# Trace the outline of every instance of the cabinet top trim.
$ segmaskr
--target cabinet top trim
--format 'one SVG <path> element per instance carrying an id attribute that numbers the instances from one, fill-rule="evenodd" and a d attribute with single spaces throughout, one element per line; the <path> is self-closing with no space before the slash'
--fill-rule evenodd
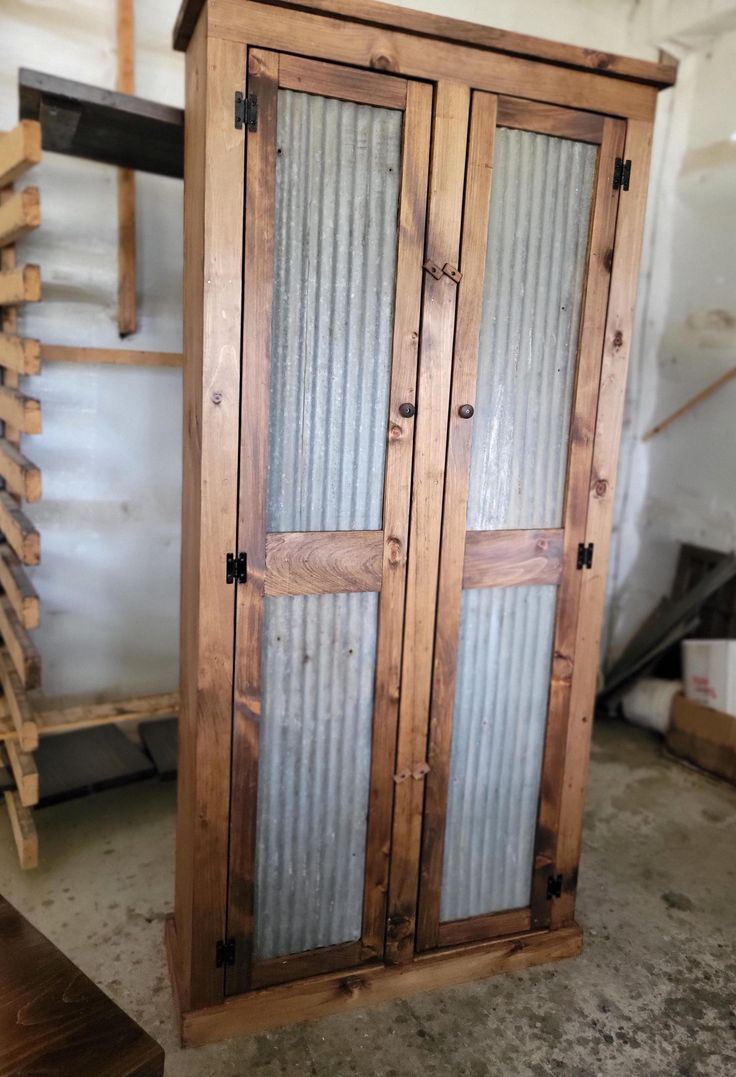
<path id="1" fill-rule="evenodd" d="M 568 67 L 650 84 L 662 89 L 675 83 L 677 71 L 676 63 L 659 63 L 621 56 L 603 51 L 555 42 L 536 37 L 406 8 L 374 0 L 362 0 L 358 6 L 354 0 L 261 0 L 269 5 L 306 12 L 316 12 L 350 22 L 378 26 L 456 43 L 460 43 L 507 54 L 540 60 Z M 180 51 L 186 51 L 199 16 L 208 0 L 182 0 L 173 32 L 173 48 Z"/>

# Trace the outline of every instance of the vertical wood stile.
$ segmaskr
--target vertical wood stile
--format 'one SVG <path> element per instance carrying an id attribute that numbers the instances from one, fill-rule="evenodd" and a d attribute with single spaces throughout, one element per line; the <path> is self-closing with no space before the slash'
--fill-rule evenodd
<path id="1" fill-rule="evenodd" d="M 439 560 L 443 485 L 451 370 L 455 328 L 457 285 L 444 272 L 438 280 L 427 272 L 424 287 L 409 548 L 396 773 L 414 773 L 426 761 L 429 705 Z M 437 265 L 458 264 L 459 256 L 470 94 L 468 86 L 451 82 L 438 82 L 435 99 L 426 256 Z M 421 776 L 395 784 L 386 957 L 393 964 L 411 960 L 414 951 L 424 788 Z"/>
<path id="2" fill-rule="evenodd" d="M 427 786 L 425 802 L 417 947 L 424 949 L 437 946 L 449 767 L 466 534 L 467 501 L 473 421 L 461 418 L 457 410 L 464 404 L 474 405 L 483 296 L 497 106 L 497 97 L 483 93 L 473 93 L 465 186 L 461 267 L 463 276 L 458 289 L 457 315 L 444 492 L 441 561 L 437 613 L 437 631 L 433 670 Z"/>
<path id="3" fill-rule="evenodd" d="M 134 170 L 120 168 L 118 172 L 118 330 L 121 338 L 135 333 L 137 326 L 136 291 L 136 182 Z M 134 0 L 117 0 L 117 90 L 130 95 L 135 92 L 135 33 Z"/>

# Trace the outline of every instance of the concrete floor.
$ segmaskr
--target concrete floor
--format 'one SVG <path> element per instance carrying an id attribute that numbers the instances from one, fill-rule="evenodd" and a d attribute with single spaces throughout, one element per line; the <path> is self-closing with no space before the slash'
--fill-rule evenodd
<path id="1" fill-rule="evenodd" d="M 586 949 L 581 959 L 406 1000 L 378 1010 L 350 1014 L 194 1051 L 181 1051 L 177 1045 L 162 942 L 164 916 L 171 908 L 175 787 L 153 781 L 47 809 L 37 814 L 42 853 L 41 869 L 24 875 L 17 869 L 6 819 L 0 820 L 0 890 L 167 1049 L 167 1077 L 343 1075 L 397 1077 L 445 1075 L 475 1077 L 733 1077 L 736 1072 L 736 791 L 664 758 L 657 738 L 615 722 L 604 722 L 596 730 L 578 916 L 586 930 Z"/>

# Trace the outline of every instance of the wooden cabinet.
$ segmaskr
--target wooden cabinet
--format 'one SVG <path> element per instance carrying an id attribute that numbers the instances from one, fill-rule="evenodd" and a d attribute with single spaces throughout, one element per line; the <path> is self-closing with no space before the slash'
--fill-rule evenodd
<path id="1" fill-rule="evenodd" d="M 575 954 L 581 948 L 574 904 L 616 462 L 657 88 L 672 82 L 671 68 L 590 53 L 377 4 L 327 0 L 280 4 L 211 0 L 184 6 L 177 41 L 187 48 L 185 200 L 186 318 L 182 690 L 176 908 L 168 943 L 186 1041 L 196 1043 Z"/>

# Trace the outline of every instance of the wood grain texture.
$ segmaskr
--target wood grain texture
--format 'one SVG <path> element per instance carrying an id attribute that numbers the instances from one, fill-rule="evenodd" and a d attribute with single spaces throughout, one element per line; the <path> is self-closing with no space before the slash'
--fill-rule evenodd
<path id="1" fill-rule="evenodd" d="M 12 497 L 5 490 L 0 490 L 0 532 L 16 554 L 23 565 L 37 565 L 40 560 L 40 535 L 28 518 L 20 509 Z"/>
<path id="2" fill-rule="evenodd" d="M 228 932 L 236 941 L 236 966 L 225 974 L 227 994 L 250 988 L 255 921 L 256 849 L 256 807 L 259 760 L 262 681 L 263 601 L 265 591 L 267 459 L 274 249 L 278 74 L 279 56 L 259 50 L 249 50 L 248 92 L 257 95 L 259 111 L 258 130 L 248 135 L 245 216 L 244 292 L 247 297 L 243 314 L 243 349 L 238 538 L 237 548 L 248 552 L 248 581 L 237 588 L 232 759 L 230 862 L 228 901 Z"/>
<path id="3" fill-rule="evenodd" d="M 42 432 L 41 405 L 40 400 L 26 395 L 15 388 L 8 387 L 6 383 L 0 386 L 0 421 L 15 427 L 23 434 L 37 434 Z"/>
<path id="4" fill-rule="evenodd" d="M 44 361 L 57 361 L 89 364 L 181 367 L 183 363 L 183 353 L 127 349 L 112 349 L 42 344 L 41 349 L 41 356 Z"/>
<path id="5" fill-rule="evenodd" d="M 564 108 L 514 97 L 500 96 L 498 100 L 498 126 L 515 128 L 597 144 L 602 141 L 604 117 L 596 113 Z"/>
<path id="6" fill-rule="evenodd" d="M 0 188 L 14 183 L 41 159 L 41 129 L 38 121 L 22 120 L 15 128 L 0 135 Z"/>
<path id="7" fill-rule="evenodd" d="M 444 491 L 438 481 L 442 502 L 435 509 L 438 521 L 442 520 L 441 547 L 436 626 L 428 652 L 430 657 L 431 697 L 424 701 L 429 711 L 429 745 L 421 855 L 417 948 L 421 950 L 437 947 L 450 752 L 465 549 L 468 489 L 473 421 L 460 416 L 459 407 L 475 401 L 479 342 L 482 311 L 497 105 L 495 96 L 474 92 L 472 100 L 465 180 L 462 241 L 460 260 L 463 276 L 457 291 L 457 321 L 452 362 L 452 389 L 449 404 L 449 429 L 444 466 Z M 463 191 L 462 179 L 455 177 L 458 190 Z"/>
<path id="8" fill-rule="evenodd" d="M 43 734 L 63 733 L 126 721 L 138 721 L 160 717 L 168 717 L 177 714 L 179 709 L 179 693 L 165 693 L 156 695 L 128 698 L 116 701 L 90 704 L 58 705 L 44 698 L 34 705 L 33 716 Z"/>
<path id="9" fill-rule="evenodd" d="M 606 119 L 591 207 L 588 258 L 582 299 L 575 386 L 571 417 L 564 515 L 563 573 L 558 593 L 552 666 L 536 832 L 532 895 L 533 927 L 547 926 L 554 905 L 547 897 L 548 878 L 560 872 L 555 863 L 555 848 L 563 786 L 563 771 L 570 710 L 570 696 L 575 668 L 580 660 L 575 641 L 580 607 L 581 586 L 587 573 L 576 569 L 578 544 L 585 541 L 589 488 L 606 316 L 611 278 L 611 255 L 614 245 L 619 192 L 614 190 L 612 181 L 616 158 L 623 155 L 624 123 Z"/>
<path id="10" fill-rule="evenodd" d="M 34 718 L 27 696 L 13 665 L 8 655 L 4 650 L 0 650 L 0 682 L 9 717 L 20 747 L 27 752 L 33 751 L 38 745 L 38 725 Z"/>
<path id="11" fill-rule="evenodd" d="M 256 42 L 260 47 L 282 51 L 293 51 L 295 39 L 299 42 L 299 51 L 310 57 L 432 81 L 462 81 L 468 89 L 479 89 L 574 108 L 584 102 L 587 111 L 647 120 L 653 119 L 657 90 L 652 86 L 521 58 L 512 55 L 455 44 L 450 49 L 446 42 L 296 10 L 283 10 L 255 0 L 209 0 L 207 15 L 211 33 L 224 40 Z"/>
<path id="12" fill-rule="evenodd" d="M 381 590 L 383 565 L 384 535 L 382 531 L 342 532 L 270 533 L 266 537 L 265 595 L 298 595 L 336 593 L 377 592 Z"/>
<path id="13" fill-rule="evenodd" d="M 33 339 L 23 339 L 11 333 L 0 332 L 0 366 L 23 376 L 36 375 L 41 372 L 41 350 L 40 341 Z"/>
<path id="14" fill-rule="evenodd" d="M 40 619 L 40 605 L 38 595 L 28 576 L 16 555 L 7 544 L 1 543 L 0 548 L 0 585 L 25 629 L 32 629 L 38 627 Z"/>
<path id="15" fill-rule="evenodd" d="M 4 265 L 0 273 L 0 305 L 4 306 L 15 305 L 26 302 L 35 302 L 41 300 L 41 273 L 39 267 L 34 265 L 28 265 L 10 269 Z"/>
<path id="16" fill-rule="evenodd" d="M 563 529 L 545 529 L 518 531 L 467 531 L 465 538 L 464 564 L 462 574 L 462 588 L 470 588 L 543 584 L 558 584 L 562 573 Z"/>
<path id="17" fill-rule="evenodd" d="M 537 58 L 583 70 L 600 71 L 649 82 L 659 86 L 671 85 L 675 80 L 678 65 L 670 58 L 667 62 L 654 62 L 625 57 L 603 51 L 560 43 L 496 28 L 371 0 L 363 0 L 357 9 L 353 0 L 266 0 L 286 7 L 318 11 L 355 21 L 370 23 L 383 28 L 395 28 L 445 41 L 462 42 L 482 48 Z M 185 50 L 205 0 L 182 0 L 175 27 L 173 42 L 176 49 Z"/>
<path id="18" fill-rule="evenodd" d="M 445 273 L 439 279 L 425 273 L 416 426 L 399 725 L 395 772 L 413 771 L 426 760 L 437 584 L 439 565 L 447 422 L 458 287 Z M 440 82 L 436 90 L 429 194 L 426 256 L 437 264 L 459 264 L 461 223 L 470 95 L 465 85 Z M 386 949 L 386 960 L 400 964 L 411 960 L 414 953 L 425 782 L 411 780 L 395 785 Z"/>
<path id="19" fill-rule="evenodd" d="M 136 180 L 134 170 L 118 169 L 118 330 L 121 338 L 135 333 L 137 325 L 136 290 Z M 128 95 L 133 94 L 135 89 L 135 33 L 134 0 L 117 0 L 117 90 Z"/>
<path id="20" fill-rule="evenodd" d="M 224 559 L 227 551 L 235 549 L 240 392 L 239 384 L 242 281 L 242 229 L 232 223 L 243 220 L 244 168 L 244 132 L 233 127 L 233 88 L 245 85 L 245 50 L 239 45 L 206 39 L 204 21 L 187 59 L 186 109 L 185 258 L 184 472 L 182 517 L 181 684 L 177 834 L 177 875 L 175 905 L 183 1003 L 200 1006 L 210 1004 L 223 997 L 224 977 L 212 958 L 217 940 L 224 937 L 227 894 L 232 718 L 234 588 L 225 584 Z"/>
<path id="21" fill-rule="evenodd" d="M 15 781 L 20 802 L 25 807 L 31 807 L 38 803 L 39 797 L 39 777 L 33 755 L 21 748 L 18 741 L 10 740 L 4 744 Z"/>
<path id="22" fill-rule="evenodd" d="M 289 984 L 256 991 L 227 1001 L 224 1005 L 197 1012 L 185 1012 L 181 1015 L 183 1042 L 189 1046 L 196 1046 L 239 1035 L 276 1028 L 284 1024 L 291 1024 L 379 1005 L 414 994 L 445 988 L 507 972 L 519 971 L 545 962 L 577 957 L 583 948 L 580 928 L 573 925 L 557 931 L 514 936 L 494 942 L 450 949 L 437 954 L 420 956 L 411 965 L 363 967 L 315 977 Z"/>
<path id="23" fill-rule="evenodd" d="M 39 226 L 41 221 L 40 197 L 37 187 L 27 187 L 22 191 L 15 193 L 0 206 L 0 246 L 7 246 L 15 242 Z"/>
<path id="24" fill-rule="evenodd" d="M 365 961 L 368 955 L 376 958 L 377 954 L 367 955 L 363 944 L 359 941 L 329 946 L 284 957 L 258 961 L 254 967 L 252 977 L 252 988 L 261 988 L 293 981 L 320 974 L 353 967 Z"/>
<path id="25" fill-rule="evenodd" d="M 437 942 L 440 947 L 451 946 L 522 933 L 531 930 L 531 914 L 528 908 L 511 910 L 459 920 L 440 923 L 437 934 Z"/>
<path id="26" fill-rule="evenodd" d="M 595 555 L 592 569 L 583 573 L 575 646 L 575 662 L 571 690 L 555 856 L 556 870 L 564 876 L 563 896 L 552 904 L 551 926 L 570 922 L 573 918 L 597 675 L 619 446 L 622 427 L 627 369 L 630 351 L 646 203 L 652 131 L 651 123 L 631 122 L 627 125 L 624 155 L 633 162 L 630 191 L 620 193 L 618 212 L 593 450 L 593 463 L 589 481 L 585 541 L 595 543 Z"/>
<path id="27" fill-rule="evenodd" d="M 17 793 L 11 791 L 4 794 L 5 803 L 19 859 L 20 867 L 24 870 L 32 870 L 38 866 L 38 839 L 32 812 L 27 808 L 23 806 Z M 3 1035 L 0 1039 L 0 1066 L 2 1062 L 2 1056 L 3 1050 L 7 1050 L 8 1039 Z M 4 946 L 0 960 L 0 969 L 7 952 Z"/>
<path id="28" fill-rule="evenodd" d="M 346 68 L 284 54 L 279 60 L 279 84 L 281 88 L 300 91 L 357 103 L 369 103 L 375 106 L 393 109 L 405 109 L 408 83 L 404 79 L 390 77 L 372 72 Z"/>
<path id="29" fill-rule="evenodd" d="M 77 1077 L 162 1077 L 165 1054 L 161 1047 L 99 989 L 48 940 L 20 915 L 4 898 L 0 900 L 0 1073 L 15 1077 L 34 1074 L 54 1075 L 73 1074 Z"/>
<path id="30" fill-rule="evenodd" d="M 13 494 L 31 503 L 40 500 L 42 493 L 42 482 L 40 470 L 6 438 L 0 438 L 0 475 L 5 481 L 8 490 Z"/>
<path id="31" fill-rule="evenodd" d="M 41 657 L 33 641 L 20 622 L 7 598 L 3 594 L 0 598 L 0 634 L 23 687 L 26 691 L 40 687 L 41 681 Z"/>

